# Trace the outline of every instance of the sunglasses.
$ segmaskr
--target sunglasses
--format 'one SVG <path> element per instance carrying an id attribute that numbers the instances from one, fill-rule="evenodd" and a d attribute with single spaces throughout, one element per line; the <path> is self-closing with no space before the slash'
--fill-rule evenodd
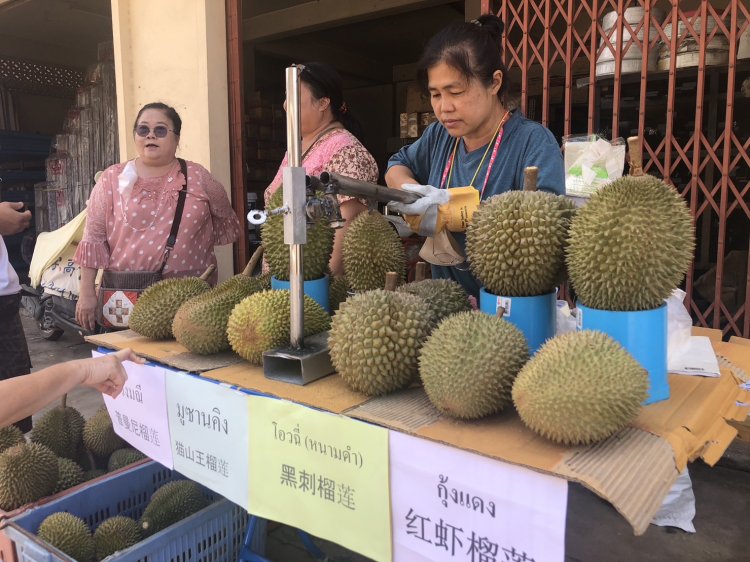
<path id="1" fill-rule="evenodd" d="M 170 129 L 166 126 L 162 125 L 157 125 L 152 129 L 146 125 L 138 125 L 134 130 L 136 134 L 140 137 L 146 137 L 153 131 L 154 136 L 158 138 L 165 138 L 170 131 L 174 132 L 174 130 Z"/>

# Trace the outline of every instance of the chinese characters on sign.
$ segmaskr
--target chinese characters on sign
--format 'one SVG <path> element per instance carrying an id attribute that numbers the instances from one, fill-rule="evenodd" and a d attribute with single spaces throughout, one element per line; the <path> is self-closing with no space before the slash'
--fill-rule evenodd
<path id="1" fill-rule="evenodd" d="M 115 432 L 133 446 L 151 458 L 169 468 L 173 468 L 173 461 L 167 412 L 167 404 L 164 368 L 152 365 L 141 365 L 126 361 L 123 365 L 128 375 L 128 379 L 121 394 L 116 399 L 104 394 L 105 404 L 112 419 Z M 95 357 L 103 354 L 96 352 L 91 352 Z"/>
<path id="2" fill-rule="evenodd" d="M 391 493 L 393 516 L 394 561 L 423 562 L 455 561 L 468 562 L 559 562 L 564 560 L 565 521 L 567 508 L 567 481 L 413 436 L 392 432 L 390 436 L 391 450 Z"/>
<path id="3" fill-rule="evenodd" d="M 179 472 L 221 494 L 248 510 L 248 494 L 247 479 L 249 460 L 247 395 L 204 377 L 175 372 L 167 374 L 167 388 L 168 410 L 175 467 Z"/>
<path id="4" fill-rule="evenodd" d="M 281 484 L 297 490 L 302 493 L 307 493 L 326 501 L 341 505 L 347 509 L 355 510 L 354 489 L 346 484 L 338 483 L 334 480 L 321 475 L 317 475 L 304 469 L 298 470 L 293 466 L 282 464 L 280 480 Z"/>
<path id="5" fill-rule="evenodd" d="M 392 559 L 388 479 L 388 432 L 383 428 L 269 397 L 251 396 L 249 404 L 250 416 L 250 506 L 254 514 L 304 529 L 314 535 L 336 542 L 376 560 L 388 562 Z"/>

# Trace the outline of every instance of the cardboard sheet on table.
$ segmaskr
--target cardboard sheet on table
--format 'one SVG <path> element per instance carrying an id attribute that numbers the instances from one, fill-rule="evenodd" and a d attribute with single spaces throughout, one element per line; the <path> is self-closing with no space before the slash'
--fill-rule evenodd
<path id="1" fill-rule="evenodd" d="M 670 375 L 671 400 L 645 407 L 634 424 L 602 442 L 586 447 L 572 448 L 554 444 L 527 429 L 513 410 L 474 422 L 463 422 L 443 416 L 431 405 L 422 389 L 411 389 L 392 395 L 375 399 L 349 411 L 348 415 L 491 457 L 564 477 L 581 483 L 609 501 L 631 524 L 637 534 L 644 533 L 664 497 L 688 461 L 700 457 L 710 464 L 715 463 L 735 436 L 737 431 L 726 422 L 747 415 L 735 404 L 742 394 L 730 372 L 723 372 L 721 377 L 713 379 Z M 750 347 L 744 356 L 733 349 L 733 357 L 750 368 Z M 724 346 L 734 346 L 717 342 L 717 351 L 725 351 Z"/>
<path id="2" fill-rule="evenodd" d="M 266 378 L 261 367 L 242 361 L 241 363 L 203 373 L 202 376 L 220 381 L 232 385 L 332 412 L 337 414 L 370 400 L 369 396 L 350 390 L 338 375 L 330 375 L 314 381 L 305 385 L 297 385 Z"/>
<path id="3" fill-rule="evenodd" d="M 228 366 L 244 360 L 232 351 L 227 351 L 210 355 L 201 355 L 193 353 L 180 344 L 173 340 L 154 340 L 139 335 L 131 330 L 125 330 L 111 333 L 87 336 L 85 341 L 104 347 L 115 349 L 131 348 L 138 354 L 144 357 L 181 370 L 198 373 Z"/>

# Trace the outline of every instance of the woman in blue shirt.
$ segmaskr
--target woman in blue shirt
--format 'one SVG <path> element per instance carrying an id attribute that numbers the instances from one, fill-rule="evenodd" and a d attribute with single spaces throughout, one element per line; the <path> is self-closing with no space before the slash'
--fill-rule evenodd
<path id="1" fill-rule="evenodd" d="M 440 230 L 438 209 L 445 210 L 450 204 L 452 188 L 472 186 L 481 200 L 510 190 L 523 188 L 524 169 L 532 165 L 539 169 L 537 189 L 564 194 L 564 169 L 560 148 L 551 132 L 540 124 L 527 119 L 518 111 L 509 111 L 506 106 L 507 70 L 503 62 L 501 42 L 503 23 L 497 16 L 485 15 L 472 22 L 458 22 L 443 29 L 430 40 L 418 64 L 418 80 L 429 93 L 438 122 L 428 127 L 420 138 L 391 157 L 385 178 L 389 187 L 404 189 L 423 195 L 417 202 L 409 205 L 391 203 L 389 207 L 407 216 L 419 215 L 419 220 L 408 220 L 420 233 L 429 236 Z M 449 278 L 460 282 L 471 295 L 478 296 L 479 285 L 465 263 L 449 267 L 432 265 L 433 278 Z M 465 245 L 464 232 L 452 232 L 462 252 Z"/>

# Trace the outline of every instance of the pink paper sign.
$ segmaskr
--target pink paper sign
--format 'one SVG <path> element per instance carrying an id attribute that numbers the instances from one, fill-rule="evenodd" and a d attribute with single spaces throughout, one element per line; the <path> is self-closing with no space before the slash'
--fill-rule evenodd
<path id="1" fill-rule="evenodd" d="M 152 365 L 140 365 L 127 361 L 122 363 L 129 377 L 122 392 L 115 400 L 104 394 L 104 400 L 112 421 L 115 432 L 132 446 L 138 449 L 152 459 L 171 469 L 173 468 L 173 461 L 168 420 L 164 368 Z M 93 356 L 102 355 L 97 352 L 92 352 Z"/>

